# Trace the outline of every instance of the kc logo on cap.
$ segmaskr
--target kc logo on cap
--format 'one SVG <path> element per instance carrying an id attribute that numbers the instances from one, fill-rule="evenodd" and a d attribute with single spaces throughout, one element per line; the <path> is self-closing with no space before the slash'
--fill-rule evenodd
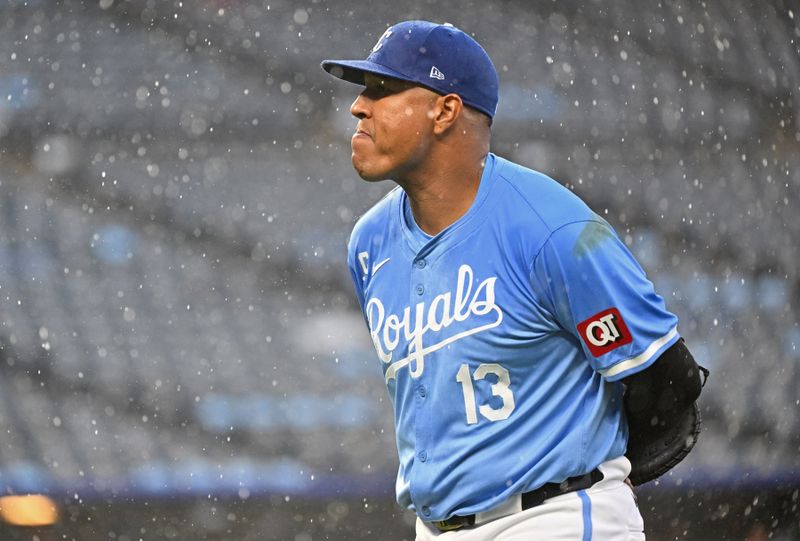
<path id="1" fill-rule="evenodd" d="M 392 29 L 387 29 L 372 49 L 371 52 L 373 53 L 378 51 L 383 45 L 386 39 L 393 34 Z"/>

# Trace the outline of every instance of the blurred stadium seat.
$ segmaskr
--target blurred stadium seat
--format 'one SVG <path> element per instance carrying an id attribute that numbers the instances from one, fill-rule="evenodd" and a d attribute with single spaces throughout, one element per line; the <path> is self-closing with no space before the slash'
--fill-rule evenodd
<path id="1" fill-rule="evenodd" d="M 699 446 L 672 478 L 700 472 L 724 486 L 742 471 L 756 477 L 800 469 L 800 332 L 798 310 L 800 243 L 800 73 L 797 14 L 789 17 L 782 3 L 640 3 L 618 0 L 608 9 L 590 3 L 560 2 L 535 7 L 519 1 L 472 3 L 468 12 L 446 3 L 434 15 L 422 0 L 388 14 L 346 1 L 350 9 L 327 3 L 205 1 L 174 6 L 172 2 L 43 2 L 0 0 L 0 431 L 0 487 L 11 492 L 165 495 L 250 492 L 312 495 L 327 476 L 344 475 L 355 487 L 364 474 L 394 475 L 392 422 L 374 355 L 353 301 L 344 261 L 344 243 L 355 219 L 392 186 L 358 182 L 349 165 L 349 105 L 356 92 L 326 78 L 317 65 L 327 55 L 362 55 L 388 24 L 404 17 L 441 17 L 473 31 L 499 66 L 502 90 L 493 143 L 496 152 L 550 174 L 573 189 L 615 226 L 681 320 L 681 331 L 700 361 L 713 371 L 703 403 L 707 425 Z"/>

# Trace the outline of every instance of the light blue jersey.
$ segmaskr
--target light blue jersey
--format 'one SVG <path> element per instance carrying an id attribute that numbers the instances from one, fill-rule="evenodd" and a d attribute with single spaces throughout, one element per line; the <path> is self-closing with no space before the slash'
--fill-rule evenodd
<path id="1" fill-rule="evenodd" d="M 668 312 L 644 272 L 607 222 L 591 211 L 576 195 L 546 176 L 489 154 L 474 203 L 465 215 L 433 238 L 423 233 L 413 221 L 403 189 L 394 189 L 356 224 L 349 243 L 348 259 L 358 299 L 385 375 L 385 381 L 393 403 L 400 465 L 396 485 L 397 501 L 430 522 L 490 510 L 511 496 L 591 471 L 601 463 L 624 454 L 627 440 L 620 379 L 647 368 L 662 352 L 678 340 L 676 316 Z"/>

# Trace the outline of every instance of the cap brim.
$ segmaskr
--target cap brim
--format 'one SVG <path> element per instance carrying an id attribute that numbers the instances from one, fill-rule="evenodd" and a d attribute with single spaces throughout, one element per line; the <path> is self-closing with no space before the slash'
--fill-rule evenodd
<path id="1" fill-rule="evenodd" d="M 389 77 L 406 81 L 413 81 L 412 79 L 401 73 L 376 63 L 366 60 L 326 60 L 321 63 L 321 67 L 331 75 L 340 79 L 359 85 L 365 85 L 364 78 L 364 73 L 369 73 Z"/>

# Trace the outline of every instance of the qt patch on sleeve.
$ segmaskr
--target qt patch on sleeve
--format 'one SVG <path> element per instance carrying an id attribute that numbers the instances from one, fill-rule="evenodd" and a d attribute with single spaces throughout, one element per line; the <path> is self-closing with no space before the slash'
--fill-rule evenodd
<path id="1" fill-rule="evenodd" d="M 586 344 L 593 356 L 597 358 L 619 347 L 632 342 L 632 337 L 622 317 L 617 308 L 613 307 L 596 314 L 578 324 L 577 328 L 581 338 Z"/>

